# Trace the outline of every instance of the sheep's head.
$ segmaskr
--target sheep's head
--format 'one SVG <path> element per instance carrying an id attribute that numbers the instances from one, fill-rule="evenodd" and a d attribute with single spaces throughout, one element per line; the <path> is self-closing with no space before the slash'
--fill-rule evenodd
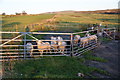
<path id="1" fill-rule="evenodd" d="M 52 36 L 51 39 L 52 40 L 56 40 L 57 38 Z"/>
<path id="2" fill-rule="evenodd" d="M 33 44 L 29 42 L 25 45 L 30 45 L 31 46 Z"/>
<path id="3" fill-rule="evenodd" d="M 87 37 L 91 35 L 90 33 L 86 33 L 85 37 L 86 36 Z"/>
<path id="4" fill-rule="evenodd" d="M 53 37 L 52 35 L 51 39 L 55 38 Z"/>
<path id="5" fill-rule="evenodd" d="M 63 38 L 59 36 L 56 38 L 59 40 L 63 40 Z"/>
<path id="6" fill-rule="evenodd" d="M 75 35 L 74 40 L 79 40 L 81 38 L 80 35 Z"/>
<path id="7" fill-rule="evenodd" d="M 37 43 L 40 44 L 43 42 L 41 40 L 37 40 Z"/>

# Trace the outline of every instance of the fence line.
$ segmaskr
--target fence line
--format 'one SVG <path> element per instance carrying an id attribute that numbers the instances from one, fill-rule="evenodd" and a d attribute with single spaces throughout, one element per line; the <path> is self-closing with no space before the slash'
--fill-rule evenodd
<path id="1" fill-rule="evenodd" d="M 93 43 L 89 44 L 84 48 L 83 48 L 79 46 L 76 46 L 81 44 L 79 43 L 80 44 L 74 45 L 74 38 L 73 40 L 74 35 L 83 33 L 87 33 L 99 30 L 97 28 L 96 30 L 92 30 L 80 32 L 70 33 L 56 33 L 40 32 L 0 32 L 0 33 L 5 34 L 19 34 L 18 36 L 12 39 L 0 39 L 0 41 L 7 41 L 5 42 L 4 43 L 0 45 L 0 47 L 4 48 L 2 49 L 0 49 L 0 51 L 3 53 L 0 53 L 0 55 L 3 55 L 1 56 L 0 57 L 1 58 L 3 59 L 1 60 L 0 58 L 0 61 L 4 60 L 4 58 L 7 58 L 8 56 L 14 58 L 12 57 L 22 57 L 19 55 L 22 55 L 25 60 L 28 56 L 28 49 L 26 49 L 26 41 L 31 41 L 33 42 L 39 40 L 39 39 L 30 34 L 37 34 L 41 35 L 44 34 L 61 35 L 67 35 L 71 38 L 70 39 L 60 40 L 61 41 L 69 42 L 71 43 L 63 46 L 69 47 L 70 48 L 65 48 L 66 50 L 64 51 L 64 55 L 63 54 L 59 54 L 62 52 L 52 52 L 53 54 L 49 55 L 51 52 L 44 52 L 43 51 L 43 56 L 54 56 L 56 55 L 54 54 L 58 54 L 55 56 L 63 56 L 67 55 L 68 56 L 78 56 L 82 54 L 83 52 L 93 49 L 97 46 L 97 43 Z M 9 45 L 7 44 L 13 41 L 23 41 L 23 45 L 15 45 L 13 44 L 14 45 L 10 44 Z M 40 49 L 33 49 L 33 52 L 31 52 L 35 55 L 33 56 L 42 56 L 40 55 L 36 55 L 40 53 L 40 52 L 34 50 L 42 50 Z M 115 33 L 116 30 L 114 29 L 116 28 L 103 28 L 103 32 L 106 29 L 112 30 L 113 29 Z M 23 49 L 8 49 L 8 47 L 16 47 L 16 48 L 20 47 Z M 40 40 L 44 42 L 45 41 L 58 41 L 56 40 L 46 40 L 40 39 Z M 63 50 L 61 49 L 50 49 L 51 51 L 54 50 Z M 25 38 L 23 39 L 17 39 L 20 37 L 22 36 Z M 27 39 L 26 35 L 27 36 L 28 36 L 32 38 L 33 39 Z M 33 45 L 33 47 L 37 47 L 39 45 Z M 46 50 L 50 50 L 48 49 L 43 49 Z M 44 53 L 48 54 L 46 55 Z M 56 46 L 58 46 L 57 44 Z M 114 37 L 115 39 L 115 36 Z M 75 50 L 76 49 L 78 50 Z M 9 52 L 10 51 L 12 52 Z M 20 52 L 17 52 L 18 51 Z M 13 55 L 14 53 L 14 56 Z M 16 55 L 18 56 L 15 56 Z"/>

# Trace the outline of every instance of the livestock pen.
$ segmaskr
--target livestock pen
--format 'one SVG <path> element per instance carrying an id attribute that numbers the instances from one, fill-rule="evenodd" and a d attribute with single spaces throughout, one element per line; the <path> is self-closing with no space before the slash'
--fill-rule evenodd
<path id="1" fill-rule="evenodd" d="M 0 46 L 1 47 L 0 52 L 0 61 L 9 61 L 10 59 L 14 60 L 23 59 L 28 59 L 37 58 L 41 56 L 78 56 L 87 51 L 93 49 L 98 46 L 97 45 L 99 40 L 97 40 L 97 42 L 94 40 L 89 41 L 89 43 L 85 44 L 86 45 L 83 47 L 80 40 L 79 42 L 75 44 L 74 41 L 75 34 L 76 35 L 80 35 L 81 37 L 85 37 L 86 34 L 97 34 L 97 36 L 100 32 L 99 33 L 97 29 L 95 30 L 90 30 L 81 32 L 71 33 L 60 33 L 44 32 L 0 32 L 2 35 L 3 33 L 3 38 L 1 39 L 0 40 L 2 42 Z M 52 43 L 50 42 L 54 41 L 58 42 L 57 38 L 56 40 L 51 40 L 51 37 L 60 37 L 63 39 L 58 41 L 64 42 L 63 41 L 67 44 L 63 45 L 59 45 L 57 44 L 53 46 L 54 45 L 50 44 L 50 48 L 49 50 L 46 48 L 42 49 L 44 48 L 38 48 L 37 40 L 38 42 L 39 40 L 45 43 L 45 42 Z M 27 47 L 27 43 L 31 43 L 32 48 L 32 52 L 28 52 L 30 51 L 29 50 Z M 104 31 L 107 29 L 103 29 L 102 32 L 103 33 L 107 35 L 112 39 L 114 39 L 115 36 L 112 37 Z M 12 36 L 10 39 L 9 35 L 7 38 L 4 38 L 5 33 L 6 35 L 15 34 L 15 35 L 14 39 Z M 62 49 L 64 48 L 59 48 L 60 46 L 64 46 L 66 48 Z M 40 50 L 43 50 L 43 53 L 41 54 Z M 114 31 L 115 33 L 115 29 L 111 28 L 112 29 L 114 30 L 113 33 Z M 56 46 L 56 48 L 52 48 L 55 46 Z M 30 54 L 32 53 L 32 57 Z M 110 27 L 109 29 L 110 30 Z"/>
<path id="2" fill-rule="evenodd" d="M 85 52 L 95 48 L 98 46 L 99 40 L 98 30 L 90 30 L 88 31 L 79 32 L 73 33 L 60 33 L 44 32 L 0 32 L 0 33 L 4 35 L 2 35 L 2 39 L 0 39 L 1 42 L 0 47 L 1 48 L 0 51 L 0 61 L 4 62 L 2 64 L 3 70 L 4 68 L 3 73 L 9 69 L 5 69 L 5 64 L 7 63 L 10 71 L 11 67 L 12 69 L 12 65 L 14 61 L 14 60 L 31 59 L 40 59 L 44 56 L 79 56 L 83 53 L 85 53 Z M 39 50 L 42 50 L 38 48 L 38 46 L 37 41 L 41 40 L 43 42 L 49 42 L 49 43 L 53 41 L 57 41 L 59 40 L 51 40 L 51 37 L 61 37 L 64 39 L 58 41 L 63 41 L 66 42 L 65 48 L 63 52 L 61 52 L 59 48 L 56 48 L 56 51 L 54 48 L 50 48 L 50 51 L 49 51 L 46 49 L 44 49 L 43 54 L 40 54 Z M 79 42 L 76 44 L 74 43 L 75 41 L 74 37 L 77 35 L 81 35 L 79 36 L 84 37 L 88 34 L 93 34 L 91 35 L 96 34 L 98 37 L 98 39 L 96 43 L 95 40 L 88 41 L 90 42 L 86 44 L 85 44 L 84 48 L 81 43 L 81 41 L 77 41 Z M 31 43 L 33 47 L 32 57 L 30 54 L 29 49 L 27 49 L 27 43 Z M 106 29 L 104 29 L 103 28 L 102 33 L 106 34 L 105 38 L 107 35 L 110 39 L 114 39 L 115 37 L 115 35 L 111 36 L 107 33 Z M 114 29 L 110 29 L 114 32 L 117 31 Z M 13 36 L 15 37 L 11 37 L 11 34 L 15 34 Z M 56 46 L 61 46 L 57 44 Z M 5 34 L 7 35 L 9 36 L 5 36 Z"/>

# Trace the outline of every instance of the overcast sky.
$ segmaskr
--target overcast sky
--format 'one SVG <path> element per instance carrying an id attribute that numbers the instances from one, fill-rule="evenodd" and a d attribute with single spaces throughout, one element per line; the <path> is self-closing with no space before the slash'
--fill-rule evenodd
<path id="1" fill-rule="evenodd" d="M 118 1 L 120 0 L 0 0 L 0 13 L 3 13 L 4 12 L 8 14 L 15 14 L 16 12 L 20 12 L 25 11 L 30 14 L 35 14 L 47 12 L 59 11 L 70 10 L 82 11 L 95 10 L 113 9 L 119 8 L 118 7 Z"/>

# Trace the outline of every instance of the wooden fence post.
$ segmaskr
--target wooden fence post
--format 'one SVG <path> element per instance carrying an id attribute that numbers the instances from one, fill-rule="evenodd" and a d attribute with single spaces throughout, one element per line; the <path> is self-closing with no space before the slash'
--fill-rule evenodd
<path id="1" fill-rule="evenodd" d="M 71 33 L 71 55 L 72 57 L 74 53 L 73 50 L 74 52 L 73 45 L 73 33 Z"/>

